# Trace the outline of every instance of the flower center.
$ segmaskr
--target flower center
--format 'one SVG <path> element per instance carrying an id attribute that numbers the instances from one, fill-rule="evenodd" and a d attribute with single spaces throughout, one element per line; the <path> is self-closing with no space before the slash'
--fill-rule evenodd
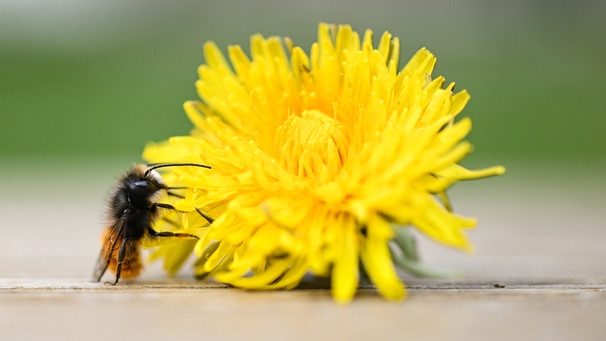
<path id="1" fill-rule="evenodd" d="M 347 158 L 349 142 L 343 124 L 318 110 L 307 110 L 302 112 L 301 116 L 295 115 L 290 115 L 277 130 L 276 141 L 279 154 L 278 158 L 283 168 L 296 175 L 315 179 L 320 182 L 331 181 L 337 175 Z"/>

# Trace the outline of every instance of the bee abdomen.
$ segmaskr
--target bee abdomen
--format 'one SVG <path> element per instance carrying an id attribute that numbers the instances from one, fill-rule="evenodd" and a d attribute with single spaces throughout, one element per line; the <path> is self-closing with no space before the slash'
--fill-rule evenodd
<path id="1" fill-rule="evenodd" d="M 127 253 L 122 263 L 121 274 L 121 278 L 128 279 L 137 277 L 141 274 L 143 267 L 138 249 L 134 253 Z M 110 265 L 111 270 L 115 273 L 117 268 L 118 263 L 118 259 L 117 255 L 111 258 Z"/>
<path id="2" fill-rule="evenodd" d="M 138 277 L 142 271 L 143 265 L 141 258 L 140 249 L 137 243 L 127 240 L 125 246 L 124 258 L 122 262 L 120 277 L 126 279 Z M 115 275 L 119 262 L 119 257 L 121 245 L 117 244 L 113 249 L 109 258 L 109 268 Z M 106 249 L 104 254 L 107 260 L 107 255 L 110 251 Z M 104 245 L 111 245 L 111 242 Z"/>

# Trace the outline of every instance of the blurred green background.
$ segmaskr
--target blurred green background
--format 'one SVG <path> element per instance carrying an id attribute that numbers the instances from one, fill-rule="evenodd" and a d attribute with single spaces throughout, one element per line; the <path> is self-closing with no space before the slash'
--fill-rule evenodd
<path id="1" fill-rule="evenodd" d="M 253 34 L 288 36 L 307 50 L 316 37 L 318 22 L 349 23 L 359 32 L 371 27 L 378 37 L 385 29 L 401 39 L 401 66 L 419 47 L 426 46 L 439 58 L 435 75 L 444 75 L 448 81 L 457 81 L 457 89 L 467 89 L 473 97 L 464 114 L 473 118 L 474 129 L 469 138 L 476 148 L 467 162 L 476 165 L 508 164 L 580 165 L 599 166 L 606 152 L 605 132 L 606 124 L 606 20 L 606 2 L 560 1 L 398 1 L 394 0 L 360 1 L 245 1 L 150 1 L 7 0 L 0 2 L 0 159 L 6 168 L 9 162 L 82 163 L 93 164 L 109 160 L 138 162 L 145 143 L 187 133 L 190 127 L 181 106 L 184 101 L 197 98 L 195 91 L 196 69 L 203 61 L 201 49 L 204 41 L 213 40 L 223 48 L 230 44 L 239 44 L 248 49 L 248 39 Z"/>

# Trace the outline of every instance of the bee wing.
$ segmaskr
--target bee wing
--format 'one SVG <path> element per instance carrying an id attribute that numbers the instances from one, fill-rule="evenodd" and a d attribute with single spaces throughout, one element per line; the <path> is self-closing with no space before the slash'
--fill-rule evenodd
<path id="1" fill-rule="evenodd" d="M 93 272 L 93 279 L 97 282 L 99 282 L 109 266 L 113 255 L 115 252 L 117 245 L 121 244 L 118 241 L 124 238 L 124 220 L 120 219 L 115 224 L 111 224 L 106 227 L 101 237 L 102 246 Z"/>
<path id="2" fill-rule="evenodd" d="M 93 280 L 97 282 L 99 282 L 106 271 L 110 263 L 110 260 L 106 253 L 104 248 L 102 248 L 100 252 L 94 269 L 93 276 Z"/>

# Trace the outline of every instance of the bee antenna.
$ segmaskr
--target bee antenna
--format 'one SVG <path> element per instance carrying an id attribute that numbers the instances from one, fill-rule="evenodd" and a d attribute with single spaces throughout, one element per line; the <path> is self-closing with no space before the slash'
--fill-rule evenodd
<path id="1" fill-rule="evenodd" d="M 158 163 L 154 164 L 148 164 L 145 173 L 146 175 L 150 173 L 152 170 L 160 168 L 169 167 L 180 167 L 184 166 L 199 167 L 204 168 L 211 169 L 211 167 L 206 165 L 195 163 Z"/>

